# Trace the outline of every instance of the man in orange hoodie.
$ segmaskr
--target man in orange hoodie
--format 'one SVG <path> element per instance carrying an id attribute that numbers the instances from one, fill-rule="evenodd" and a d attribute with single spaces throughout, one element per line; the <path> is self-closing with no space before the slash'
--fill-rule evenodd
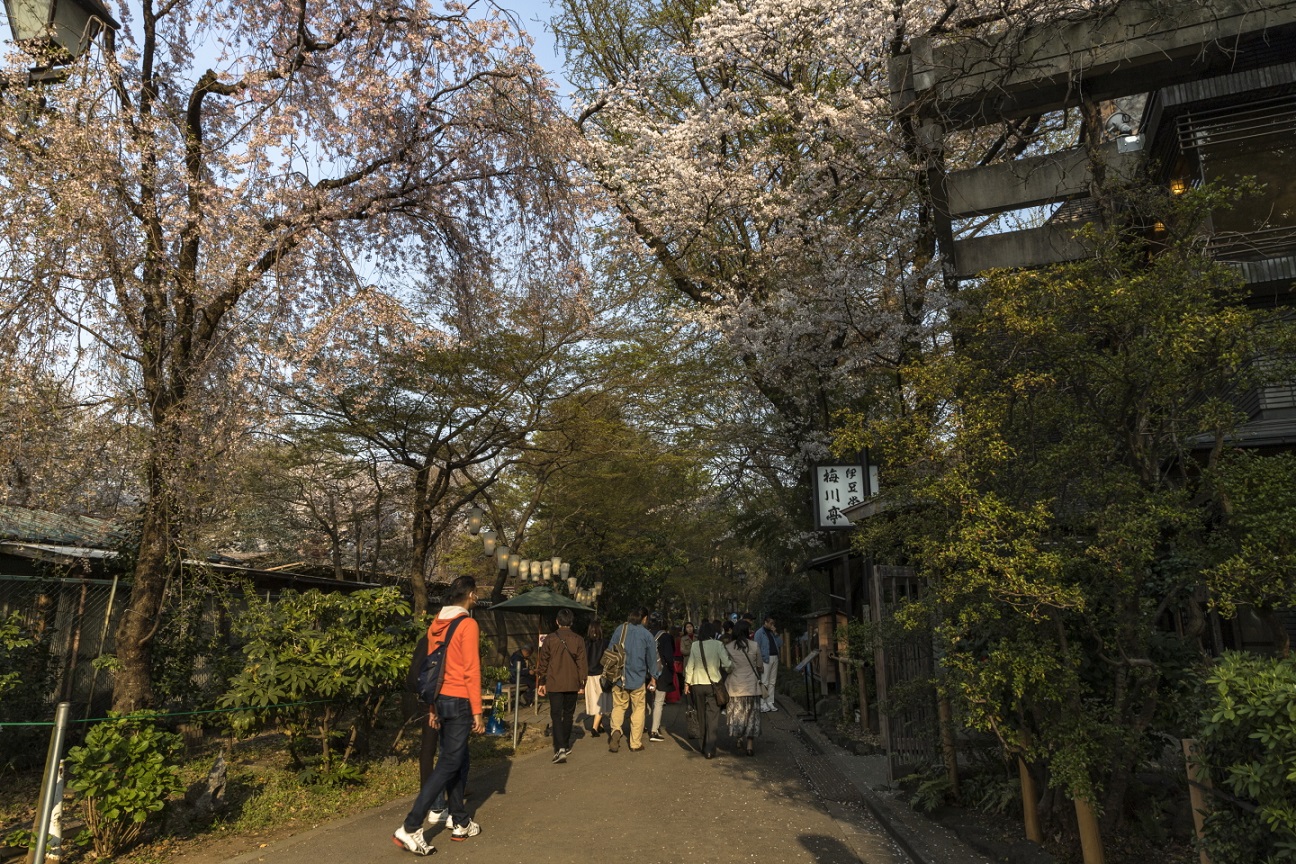
<path id="1" fill-rule="evenodd" d="M 432 855 L 436 850 L 423 836 L 423 822 L 438 794 L 444 792 L 448 797 L 450 817 L 447 823 L 453 841 L 463 841 L 480 833 L 480 826 L 467 815 L 464 802 L 464 793 L 469 767 L 468 739 L 471 732 L 482 733 L 485 729 L 482 713 L 479 641 L 479 627 L 469 614 L 476 600 L 476 582 L 472 577 L 464 576 L 455 580 L 448 590 L 444 605 L 428 630 L 428 652 L 432 652 L 444 642 L 452 624 L 459 619 L 446 650 L 444 678 L 430 717 L 440 728 L 440 756 L 432 773 L 424 784 L 403 824 L 392 836 L 395 844 L 419 855 Z"/>

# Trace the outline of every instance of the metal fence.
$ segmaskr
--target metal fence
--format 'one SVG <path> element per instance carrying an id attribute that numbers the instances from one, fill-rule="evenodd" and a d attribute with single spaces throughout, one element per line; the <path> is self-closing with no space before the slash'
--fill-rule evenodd
<path id="1" fill-rule="evenodd" d="M 24 627 L 49 653 L 50 687 L 48 701 L 51 713 L 56 702 L 69 701 L 83 709 L 103 709 L 111 700 L 111 681 L 109 675 L 95 668 L 94 661 L 104 655 L 113 653 L 115 629 L 126 599 L 126 590 L 116 580 L 0 575 L 0 619 L 17 612 Z"/>

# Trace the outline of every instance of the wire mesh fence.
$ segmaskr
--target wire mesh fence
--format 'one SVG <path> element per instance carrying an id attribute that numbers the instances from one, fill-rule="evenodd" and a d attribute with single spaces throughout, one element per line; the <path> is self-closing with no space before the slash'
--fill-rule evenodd
<path id="1" fill-rule="evenodd" d="M 0 575 L 0 618 L 7 618 L 16 613 L 23 629 L 36 643 L 35 648 L 42 654 L 39 672 L 47 709 L 41 716 L 29 719 L 46 719 L 57 702 L 68 701 L 83 709 L 104 708 L 111 697 L 111 678 L 93 661 L 114 651 L 114 634 L 126 597 L 119 580 Z"/>

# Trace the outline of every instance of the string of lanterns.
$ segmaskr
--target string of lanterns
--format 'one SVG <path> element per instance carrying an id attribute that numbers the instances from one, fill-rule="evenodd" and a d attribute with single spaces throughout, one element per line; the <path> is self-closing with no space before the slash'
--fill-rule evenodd
<path id="1" fill-rule="evenodd" d="M 468 530 L 471 535 L 482 537 L 484 556 L 493 557 L 496 568 L 507 572 L 509 577 L 524 583 L 537 584 L 555 582 L 574 599 L 587 605 L 593 605 L 602 593 L 604 586 L 602 580 L 596 580 L 591 588 L 580 587 L 576 577 L 570 574 L 571 564 L 556 555 L 546 559 L 525 559 L 500 542 L 494 529 L 483 528 L 484 512 L 479 506 L 473 505 L 468 512 Z"/>

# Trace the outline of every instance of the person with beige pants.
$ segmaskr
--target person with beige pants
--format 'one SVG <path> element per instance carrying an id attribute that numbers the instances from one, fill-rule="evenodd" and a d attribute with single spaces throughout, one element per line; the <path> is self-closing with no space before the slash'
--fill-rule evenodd
<path id="1" fill-rule="evenodd" d="M 645 719 L 645 699 L 653 680 L 662 673 L 657 651 L 652 635 L 641 625 L 647 614 L 647 610 L 634 610 L 610 636 L 608 644 L 617 645 L 624 635 L 625 664 L 622 676 L 613 686 L 613 701 L 608 748 L 610 752 L 618 752 L 623 735 L 623 727 L 628 711 L 630 718 L 630 751 L 635 752 L 644 750 L 643 738 Z"/>

